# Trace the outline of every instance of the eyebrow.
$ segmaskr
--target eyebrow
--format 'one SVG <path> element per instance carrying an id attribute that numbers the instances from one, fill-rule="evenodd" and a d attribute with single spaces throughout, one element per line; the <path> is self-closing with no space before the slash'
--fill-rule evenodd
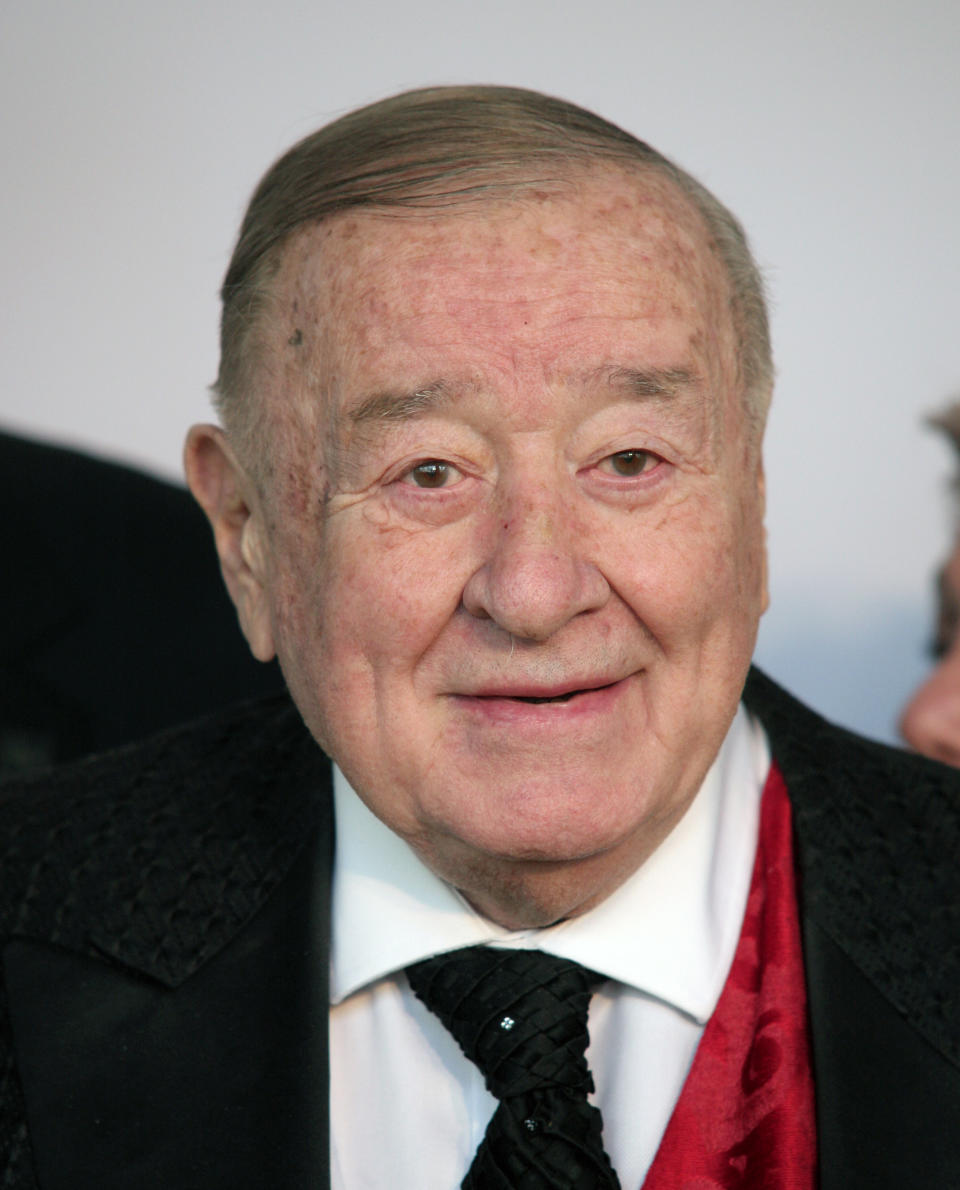
<path id="1" fill-rule="evenodd" d="M 624 389 L 628 395 L 641 399 L 653 397 L 675 397 L 682 391 L 698 387 L 701 378 L 695 373 L 685 368 L 662 368 L 639 369 L 615 366 L 599 368 L 592 376 L 605 382 L 612 387 Z"/>
<path id="2" fill-rule="evenodd" d="M 462 391 L 462 386 L 453 386 L 440 380 L 412 391 L 402 392 L 385 391 L 374 393 L 359 402 L 348 414 L 350 422 L 358 426 L 376 422 L 392 422 L 409 420 L 449 403 L 453 399 L 455 391 Z M 585 378 L 588 383 L 605 383 L 611 387 L 625 390 L 628 395 L 638 399 L 676 396 L 682 390 L 696 386 L 700 378 L 685 368 L 659 369 L 638 369 L 619 366 L 604 366 L 589 373 Z"/>
<path id="3" fill-rule="evenodd" d="M 434 409 L 450 401 L 453 395 L 452 387 L 443 381 L 438 381 L 410 392 L 380 392 L 370 395 L 349 411 L 349 419 L 356 426 L 378 421 L 404 421 Z"/>

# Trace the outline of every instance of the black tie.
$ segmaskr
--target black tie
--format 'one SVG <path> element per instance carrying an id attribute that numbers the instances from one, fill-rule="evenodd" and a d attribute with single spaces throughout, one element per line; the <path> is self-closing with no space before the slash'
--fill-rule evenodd
<path id="1" fill-rule="evenodd" d="M 619 1190 L 619 1182 L 603 1147 L 601 1113 L 586 1100 L 594 1085 L 584 1054 L 588 1042 L 587 1013 L 592 990 L 604 977 L 573 962 L 534 950 L 505 950 L 476 946 L 433 957 L 406 969 L 413 991 L 453 1035 L 468 1058 L 479 1068 L 491 1093 L 500 1101 L 462 1185 L 462 1190 Z"/>

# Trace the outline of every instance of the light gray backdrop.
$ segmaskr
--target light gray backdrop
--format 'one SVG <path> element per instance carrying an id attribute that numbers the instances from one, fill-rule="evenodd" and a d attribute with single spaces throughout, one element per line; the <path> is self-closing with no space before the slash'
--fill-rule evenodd
<path id="1" fill-rule="evenodd" d="M 848 725 L 893 739 L 895 711 L 923 670 L 931 570 L 950 533 L 946 485 L 949 451 L 919 422 L 960 386 L 958 277 L 960 273 L 960 4 L 955 0 L 582 0 L 409 0 L 405 3 L 178 0 L 146 4 L 131 0 L 3 0 L 0 10 L 0 260 L 0 422 L 35 435 L 70 441 L 177 477 L 183 428 L 208 415 L 205 387 L 215 373 L 218 286 L 245 201 L 260 172 L 293 140 L 346 109 L 404 87 L 443 82 L 492 81 L 537 87 L 588 105 L 647 139 L 698 175 L 743 218 L 770 280 L 779 380 L 767 452 L 773 601 L 762 631 L 759 659 L 794 690 Z"/>

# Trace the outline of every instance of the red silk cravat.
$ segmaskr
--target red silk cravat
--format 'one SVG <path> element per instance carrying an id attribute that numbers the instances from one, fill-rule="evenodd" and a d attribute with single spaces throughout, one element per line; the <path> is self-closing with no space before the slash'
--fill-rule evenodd
<path id="1" fill-rule="evenodd" d="M 769 775 L 762 801 L 758 849 L 742 932 L 726 984 L 701 1039 L 691 1070 L 642 1190 L 813 1190 L 816 1182 L 816 1143 L 813 1089 L 806 1010 L 806 996 L 793 863 L 791 812 L 782 776 L 774 766 Z"/>

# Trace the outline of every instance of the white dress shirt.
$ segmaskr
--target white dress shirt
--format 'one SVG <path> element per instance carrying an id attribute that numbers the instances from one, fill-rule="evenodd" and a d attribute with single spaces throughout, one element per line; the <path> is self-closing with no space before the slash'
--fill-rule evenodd
<path id="1" fill-rule="evenodd" d="M 477 914 L 456 891 L 431 873 L 408 847 L 367 809 L 337 769 L 334 780 L 336 832 L 331 969 L 331 1177 L 334 1190 L 455 1190 L 466 1173 L 496 1105 L 479 1072 L 439 1021 L 411 992 L 402 968 L 434 953 L 484 942 L 506 947 L 536 947 L 579 962 L 610 977 L 591 998 L 587 1057 L 597 1086 L 592 1099 L 603 1112 L 605 1146 L 625 1190 L 639 1190 L 681 1090 L 705 1024 L 717 1004 L 740 934 L 756 848 L 760 797 L 770 764 L 769 747 L 759 725 L 741 706 L 719 754 L 689 810 L 660 847 L 628 881 L 589 913 L 541 930 L 507 931 Z"/>

